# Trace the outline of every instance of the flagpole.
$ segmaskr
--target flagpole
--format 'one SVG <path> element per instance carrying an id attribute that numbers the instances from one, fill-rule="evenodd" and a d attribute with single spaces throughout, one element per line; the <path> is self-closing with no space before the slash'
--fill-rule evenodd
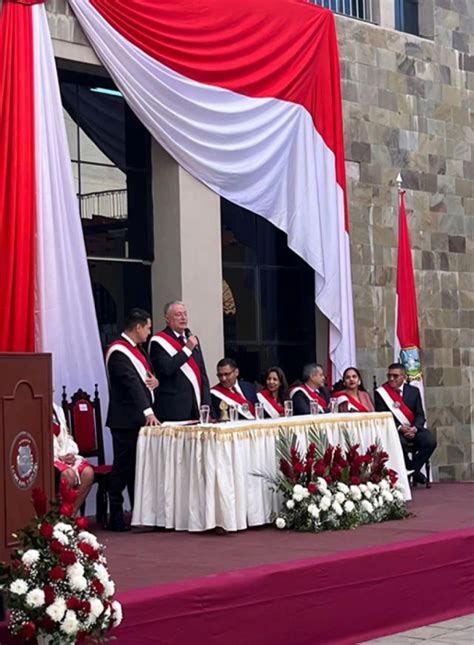
<path id="1" fill-rule="evenodd" d="M 398 337 L 397 333 L 398 315 L 398 297 L 396 289 L 395 310 L 395 316 L 394 339 L 394 362 L 400 362 L 400 346 Z M 400 224 L 400 197 L 403 191 L 402 187 L 403 183 L 401 172 L 399 172 L 396 178 L 397 194 L 397 208 L 396 212 L 398 224 Z M 398 265 L 397 267 L 397 274 L 398 272 Z"/>

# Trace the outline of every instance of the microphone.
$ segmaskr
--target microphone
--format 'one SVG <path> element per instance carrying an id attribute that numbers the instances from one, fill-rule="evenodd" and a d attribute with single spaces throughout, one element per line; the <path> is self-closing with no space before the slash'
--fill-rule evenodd
<path id="1" fill-rule="evenodd" d="M 184 334 L 185 332 L 185 334 L 186 339 L 190 339 L 189 338 L 192 334 L 191 330 L 188 328 L 186 328 Z"/>

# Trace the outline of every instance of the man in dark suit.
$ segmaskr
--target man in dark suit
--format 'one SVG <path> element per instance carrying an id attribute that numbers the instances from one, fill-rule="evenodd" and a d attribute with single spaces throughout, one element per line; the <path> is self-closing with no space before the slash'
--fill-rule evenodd
<path id="1" fill-rule="evenodd" d="M 406 372 L 404 366 L 400 363 L 394 363 L 389 366 L 387 376 L 387 382 L 377 389 L 375 393 L 375 411 L 390 411 L 394 418 L 398 431 L 404 454 L 407 470 L 413 471 L 413 479 L 419 483 L 425 483 L 426 479 L 420 470 L 434 451 L 436 447 L 436 440 L 434 434 L 425 427 L 426 421 L 420 391 L 417 387 L 409 385 L 406 381 Z M 413 447 L 409 445 L 414 443 L 414 454 L 412 455 Z"/>
<path id="2" fill-rule="evenodd" d="M 201 405 L 211 405 L 208 379 L 203 356 L 198 338 L 189 331 L 188 324 L 188 317 L 186 307 L 182 301 L 174 301 L 166 304 L 164 311 L 166 326 L 162 331 L 152 336 L 150 343 L 150 358 L 156 374 L 160 381 L 160 394 L 155 408 L 158 418 L 162 421 L 178 421 L 199 419 Z"/>
<path id="3" fill-rule="evenodd" d="M 110 516 L 109 529 L 116 531 L 125 531 L 130 529 L 125 522 L 123 512 L 123 489 L 127 486 L 132 506 L 134 499 L 135 465 L 137 439 L 140 428 L 145 425 L 160 425 L 152 409 L 154 397 L 153 391 L 158 387 L 158 381 L 154 375 L 145 350 L 141 346 L 147 339 L 151 330 L 151 317 L 146 311 L 136 308 L 130 311 L 126 319 L 122 336 L 110 345 L 106 353 L 106 364 L 109 378 L 110 396 L 106 425 L 111 429 L 114 453 L 114 461 L 109 483 Z"/>
<path id="4" fill-rule="evenodd" d="M 213 414 L 214 418 L 219 419 L 221 415 L 221 406 L 225 406 L 229 407 L 233 406 L 237 408 L 239 418 L 244 419 L 255 419 L 255 411 L 254 406 L 258 401 L 255 387 L 251 383 L 238 379 L 239 375 L 239 370 L 236 362 L 230 358 L 222 358 L 217 365 L 217 376 L 220 383 L 211 388 L 212 406 Z"/>
<path id="5" fill-rule="evenodd" d="M 312 399 L 318 403 L 319 412 L 327 412 L 329 407 L 330 393 L 328 389 L 324 386 L 326 380 L 323 367 L 317 363 L 311 363 L 304 366 L 302 374 L 302 384 L 290 387 L 290 396 L 293 402 L 293 415 L 310 415 L 310 403 Z"/>

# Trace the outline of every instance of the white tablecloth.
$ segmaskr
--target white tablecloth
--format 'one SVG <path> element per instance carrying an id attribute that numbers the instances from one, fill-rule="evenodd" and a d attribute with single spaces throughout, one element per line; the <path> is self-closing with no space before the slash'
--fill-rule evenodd
<path id="1" fill-rule="evenodd" d="M 276 442 L 280 428 L 291 428 L 305 446 L 308 431 L 313 428 L 325 433 L 331 445 L 344 444 L 343 430 L 347 430 L 364 451 L 378 438 L 389 456 L 388 466 L 398 472 L 400 484 L 407 500 L 411 498 L 399 437 L 391 413 L 374 413 L 331 414 L 194 426 L 186 426 L 168 423 L 158 427 L 143 427 L 138 437 L 135 491 L 135 503 L 132 519 L 132 525 L 157 526 L 192 531 L 203 531 L 218 527 L 231 531 L 268 523 L 272 512 L 279 509 L 278 495 L 271 492 L 265 479 L 251 475 L 256 472 L 277 473 Z"/>

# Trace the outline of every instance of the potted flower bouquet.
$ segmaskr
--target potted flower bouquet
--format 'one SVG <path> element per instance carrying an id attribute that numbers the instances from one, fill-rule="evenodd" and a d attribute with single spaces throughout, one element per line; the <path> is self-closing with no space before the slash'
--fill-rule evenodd
<path id="1" fill-rule="evenodd" d="M 57 498 L 48 503 L 45 493 L 37 488 L 33 492 L 33 500 L 36 516 L 29 525 L 18 533 L 20 547 L 15 550 L 10 565 L 1 565 L 1 578 L 7 596 L 9 611 L 9 626 L 11 633 L 23 641 L 57 644 L 72 644 L 80 641 L 103 642 L 107 639 L 111 629 L 121 623 L 122 611 L 120 603 L 114 599 L 115 587 L 109 575 L 102 546 L 94 535 L 88 531 L 87 520 L 82 517 L 74 518 L 73 504 L 76 493 L 63 480 Z"/>

